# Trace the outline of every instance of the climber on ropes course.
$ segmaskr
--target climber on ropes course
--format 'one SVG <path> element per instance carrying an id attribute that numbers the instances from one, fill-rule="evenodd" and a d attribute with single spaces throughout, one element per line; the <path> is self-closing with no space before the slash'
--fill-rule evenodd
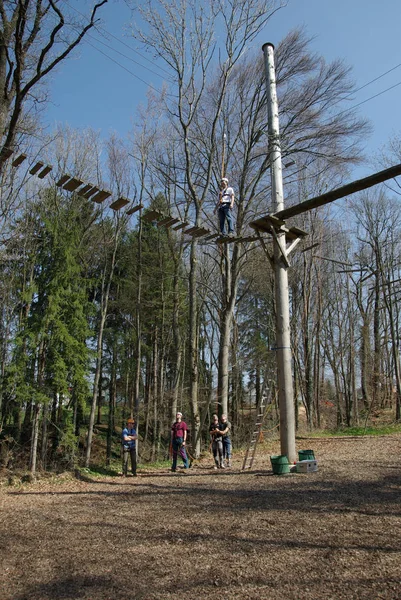
<path id="1" fill-rule="evenodd" d="M 235 195 L 233 188 L 228 186 L 228 178 L 224 176 L 225 172 L 225 144 L 226 136 L 224 133 L 223 139 L 222 160 L 222 164 L 219 196 L 217 206 L 220 232 L 222 235 L 226 235 L 225 226 L 227 221 L 227 226 L 228 230 L 227 233 L 230 237 L 234 233 L 232 216 L 231 212 L 234 206 Z"/>

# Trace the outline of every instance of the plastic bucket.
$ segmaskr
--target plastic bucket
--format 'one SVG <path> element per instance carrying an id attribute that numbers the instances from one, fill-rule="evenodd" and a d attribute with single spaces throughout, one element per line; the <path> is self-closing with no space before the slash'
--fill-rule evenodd
<path id="1" fill-rule="evenodd" d="M 283 474 L 290 473 L 290 466 L 286 455 L 272 455 L 270 457 L 273 473 L 279 475 Z"/>
<path id="2" fill-rule="evenodd" d="M 315 458 L 314 451 L 309 449 L 310 450 L 300 450 L 298 451 L 299 461 L 308 460 L 315 460 Z"/>

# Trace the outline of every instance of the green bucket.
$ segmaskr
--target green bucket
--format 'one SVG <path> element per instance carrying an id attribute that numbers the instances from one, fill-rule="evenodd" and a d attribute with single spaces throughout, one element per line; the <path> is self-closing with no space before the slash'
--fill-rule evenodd
<path id="1" fill-rule="evenodd" d="M 283 474 L 290 473 L 290 466 L 286 455 L 272 455 L 270 457 L 273 473 L 279 475 Z"/>
<path id="2" fill-rule="evenodd" d="M 309 449 L 310 450 L 300 450 L 298 451 L 299 461 L 308 460 L 315 460 L 315 458 L 314 451 Z"/>

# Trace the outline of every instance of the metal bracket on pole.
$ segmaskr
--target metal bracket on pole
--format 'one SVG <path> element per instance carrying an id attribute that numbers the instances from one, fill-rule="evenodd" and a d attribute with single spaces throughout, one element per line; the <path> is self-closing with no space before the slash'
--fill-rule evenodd
<path id="1" fill-rule="evenodd" d="M 301 239 L 300 237 L 296 238 L 295 238 L 291 244 L 287 247 L 287 255 L 289 255 L 296 247 L 299 243 Z"/>
<path id="2" fill-rule="evenodd" d="M 290 254 L 296 247 L 302 238 L 309 234 L 306 232 L 296 227 L 286 227 L 285 222 L 278 219 L 273 215 L 267 215 L 251 223 L 250 226 L 257 232 L 259 240 L 263 241 L 259 233 L 263 232 L 271 234 L 277 245 L 286 267 L 291 267 L 288 258 Z M 285 234 L 285 243 L 283 243 L 283 235 L 279 236 L 280 232 Z M 268 257 L 272 265 L 273 265 L 272 258 Z"/>
<path id="3" fill-rule="evenodd" d="M 283 246 L 283 236 L 278 237 L 277 233 L 274 227 L 272 225 L 271 227 L 271 231 L 274 241 L 275 241 L 280 252 L 284 263 L 287 268 L 289 268 L 290 264 L 287 257 L 287 250 L 285 246 L 284 244 Z M 284 239 L 285 241 L 285 236 Z"/>

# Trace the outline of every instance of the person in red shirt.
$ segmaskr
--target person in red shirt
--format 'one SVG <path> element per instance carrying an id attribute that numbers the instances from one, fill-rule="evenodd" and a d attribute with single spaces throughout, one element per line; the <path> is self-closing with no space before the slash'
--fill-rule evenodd
<path id="1" fill-rule="evenodd" d="M 186 441 L 187 437 L 188 427 L 186 423 L 182 419 L 182 413 L 177 411 L 176 416 L 176 420 L 171 429 L 171 438 L 173 458 L 172 465 L 172 472 L 175 472 L 177 467 L 177 458 L 179 453 L 184 463 L 184 468 L 187 469 L 189 468 L 189 464 L 188 459 L 185 448 Z"/>

